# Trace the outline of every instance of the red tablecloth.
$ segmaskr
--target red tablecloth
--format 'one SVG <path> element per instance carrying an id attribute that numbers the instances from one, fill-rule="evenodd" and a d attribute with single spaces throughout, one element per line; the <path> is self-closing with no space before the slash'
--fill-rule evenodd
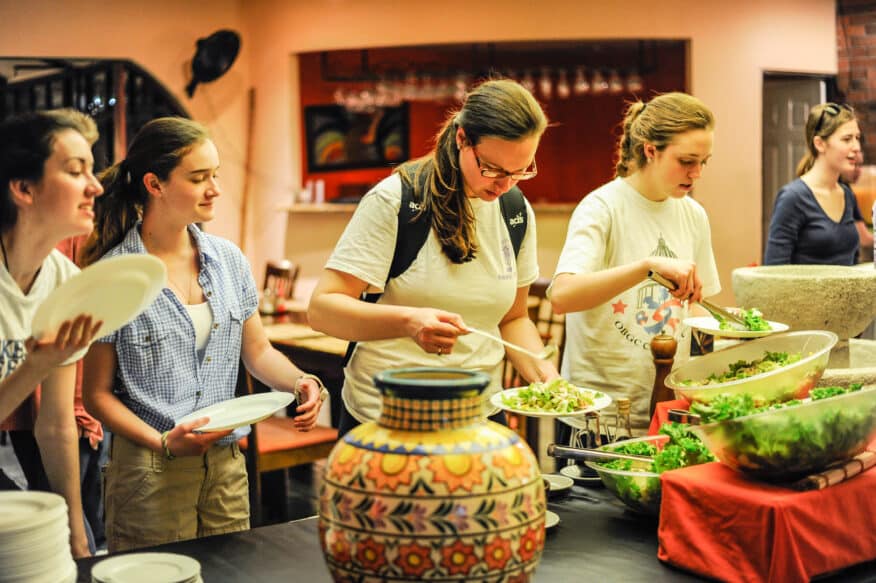
<path id="1" fill-rule="evenodd" d="M 658 539 L 658 558 L 692 572 L 729 582 L 805 582 L 816 576 L 876 558 L 876 472 L 872 469 L 847 481 L 822 490 L 802 492 L 751 481 L 723 464 L 718 462 L 662 473 L 662 497 Z"/>
<path id="2" fill-rule="evenodd" d="M 751 480 L 718 462 L 667 472 L 661 475 L 662 489 L 658 558 L 681 568 L 709 577 L 729 582 L 785 582 L 809 581 L 812 577 L 876 558 L 876 471 L 872 469 L 847 481 L 822 490 L 800 492 Z M 654 434 L 667 419 L 669 409 L 688 409 L 689 403 L 683 400 L 658 402 L 649 433 Z M 876 441 L 869 448 L 876 449 Z"/>

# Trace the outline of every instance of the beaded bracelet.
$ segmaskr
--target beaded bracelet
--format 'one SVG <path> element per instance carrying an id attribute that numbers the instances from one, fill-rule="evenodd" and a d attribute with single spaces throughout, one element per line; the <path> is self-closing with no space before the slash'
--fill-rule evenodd
<path id="1" fill-rule="evenodd" d="M 169 431 L 164 431 L 161 435 L 161 444 L 164 451 L 165 456 L 167 460 L 173 460 L 176 456 L 172 454 L 170 450 L 167 442 Z"/>

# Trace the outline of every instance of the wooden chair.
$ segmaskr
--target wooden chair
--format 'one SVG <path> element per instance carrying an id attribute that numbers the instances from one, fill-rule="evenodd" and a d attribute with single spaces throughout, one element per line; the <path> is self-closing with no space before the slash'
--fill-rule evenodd
<path id="1" fill-rule="evenodd" d="M 286 511 L 286 499 L 289 481 L 287 469 L 293 467 L 314 462 L 327 457 L 336 443 L 338 436 L 337 429 L 318 425 L 310 432 L 301 432 L 294 428 L 292 417 L 269 417 L 253 425 L 250 435 L 241 439 L 239 443 L 245 454 L 247 470 L 249 478 L 250 502 L 253 527 L 262 524 L 263 484 L 263 474 L 282 470 L 282 486 L 271 492 L 271 499 L 267 502 L 279 502 L 281 519 L 288 519 Z M 238 394 L 252 394 L 256 392 L 264 392 L 270 389 L 253 379 L 241 362 L 238 380 Z M 273 500 L 277 497 L 282 497 L 282 500 Z"/>
<path id="2" fill-rule="evenodd" d="M 277 262 L 269 261 L 266 267 L 264 283 L 262 289 L 271 289 L 274 293 L 274 297 L 286 300 L 292 299 L 294 293 L 294 289 L 299 273 L 300 269 L 299 265 L 288 260 L 284 260 Z"/>

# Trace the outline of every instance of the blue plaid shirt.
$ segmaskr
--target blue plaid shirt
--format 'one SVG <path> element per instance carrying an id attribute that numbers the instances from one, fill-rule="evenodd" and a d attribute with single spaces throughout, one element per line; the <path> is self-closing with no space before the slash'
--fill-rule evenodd
<path id="1" fill-rule="evenodd" d="M 239 362 L 244 322 L 257 310 L 258 296 L 248 261 L 237 247 L 229 241 L 204 233 L 193 224 L 187 228 L 198 246 L 200 267 L 199 280 L 213 315 L 213 323 L 202 361 L 197 356 L 193 324 L 184 306 L 170 289 L 165 287 L 154 302 L 132 322 L 98 341 L 114 344 L 118 363 L 115 391 L 123 403 L 148 424 L 160 432 L 173 428 L 176 420 L 199 409 L 234 398 Z M 104 258 L 125 254 L 146 253 L 138 224 L 128 232 L 124 240 L 106 254 Z M 230 443 L 248 432 L 248 426 L 221 440 L 220 444 Z"/>

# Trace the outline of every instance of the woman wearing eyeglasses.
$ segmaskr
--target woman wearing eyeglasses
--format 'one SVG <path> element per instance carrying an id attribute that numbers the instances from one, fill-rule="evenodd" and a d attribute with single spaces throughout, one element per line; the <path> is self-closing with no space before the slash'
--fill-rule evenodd
<path id="1" fill-rule="evenodd" d="M 541 337 L 526 313 L 529 286 L 538 276 L 535 224 L 531 206 L 525 202 L 519 217 L 506 221 L 497 201 L 519 182 L 536 176 L 535 154 L 548 120 L 537 102 L 529 92 L 514 81 L 496 80 L 481 84 L 468 95 L 460 110 L 450 115 L 436 139 L 435 148 L 424 157 L 406 163 L 372 189 L 363 198 L 329 260 L 312 297 L 308 317 L 313 328 L 357 343 L 346 367 L 340 433 L 379 416 L 381 400 L 371 378 L 383 369 L 413 366 L 459 367 L 487 372 L 494 378 L 487 396 L 501 389 L 501 363 L 506 350 L 498 343 L 478 335 L 467 335 L 467 326 L 483 329 L 538 353 L 543 347 Z M 396 277 L 389 277 L 399 230 L 401 200 L 405 187 L 412 192 L 411 205 L 429 221 L 428 234 L 409 267 Z M 559 376 L 553 365 L 509 350 L 508 357 L 527 381 L 545 380 Z M 516 257 L 510 231 L 523 220 L 526 231 Z M 359 300 L 362 292 L 383 292 L 375 304 Z M 494 411 L 494 420 L 503 421 L 503 415 Z"/>
<path id="2" fill-rule="evenodd" d="M 590 386 L 631 400 L 631 421 L 636 430 L 648 427 L 649 407 L 655 371 L 649 343 L 656 334 L 669 334 L 677 338 L 679 359 L 689 352 L 690 330 L 680 324 L 688 312 L 685 300 L 698 300 L 721 291 L 711 244 L 709 221 L 704 208 L 689 196 L 712 154 L 714 118 L 712 112 L 698 99 L 682 93 L 666 93 L 646 103 L 635 101 L 627 109 L 618 143 L 616 178 L 587 195 L 574 211 L 549 295 L 556 313 L 566 313 L 566 344 L 562 366 L 563 377 L 576 385 Z M 657 272 L 677 284 L 674 293 L 648 279 L 649 271 Z"/>
<path id="3" fill-rule="evenodd" d="M 840 181 L 841 174 L 853 172 L 861 149 L 859 126 L 851 106 L 828 103 L 812 107 L 806 125 L 807 151 L 797 167 L 797 178 L 780 189 L 775 201 L 764 258 L 765 265 L 804 264 L 854 265 L 857 261 L 861 228 L 866 229 L 852 189 Z"/>

